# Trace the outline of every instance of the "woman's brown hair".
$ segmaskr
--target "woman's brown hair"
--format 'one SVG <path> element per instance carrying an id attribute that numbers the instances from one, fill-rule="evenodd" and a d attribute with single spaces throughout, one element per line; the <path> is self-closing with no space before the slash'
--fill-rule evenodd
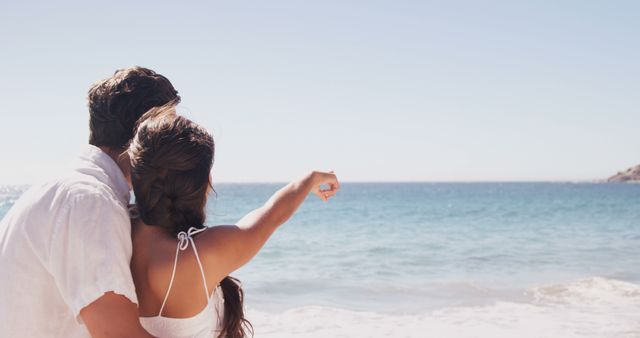
<path id="1" fill-rule="evenodd" d="M 169 105 L 152 109 L 142 117 L 129 149 L 132 166 L 131 178 L 139 214 L 144 224 L 161 227 L 174 236 L 183 231 L 187 231 L 190 227 L 203 228 L 206 216 L 205 209 L 215 148 L 213 138 L 205 129 L 184 117 L 176 115 L 173 105 Z M 219 283 L 223 291 L 225 303 L 223 327 L 219 337 L 240 338 L 247 336 L 245 329 L 252 333 L 251 323 L 244 318 L 243 301 L 244 294 L 237 279 L 227 276 Z"/>

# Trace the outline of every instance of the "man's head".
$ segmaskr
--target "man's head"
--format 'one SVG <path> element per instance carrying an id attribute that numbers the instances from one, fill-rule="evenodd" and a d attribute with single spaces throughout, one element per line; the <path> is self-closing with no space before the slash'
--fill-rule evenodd
<path id="1" fill-rule="evenodd" d="M 90 133 L 89 144 L 100 147 L 107 147 L 120 150 L 125 148 L 133 137 L 136 124 L 141 116 L 151 108 L 165 105 L 170 102 L 177 104 L 180 100 L 178 93 L 167 78 L 149 69 L 136 66 L 129 68 L 117 70 L 112 77 L 100 81 L 91 86 L 88 93 L 88 101 L 90 116 Z"/>

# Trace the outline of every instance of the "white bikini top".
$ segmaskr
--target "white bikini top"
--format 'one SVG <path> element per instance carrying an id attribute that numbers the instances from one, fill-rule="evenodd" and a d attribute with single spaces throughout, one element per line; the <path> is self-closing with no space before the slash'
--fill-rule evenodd
<path id="1" fill-rule="evenodd" d="M 171 279 L 158 315 L 154 317 L 140 317 L 140 321 L 145 330 L 153 336 L 164 338 L 206 338 L 217 337 L 222 328 L 224 312 L 224 300 L 221 287 L 218 285 L 213 294 L 209 298 L 205 274 L 192 236 L 198 233 L 205 231 L 207 227 L 199 229 L 192 227 L 186 232 L 181 232 L 177 234 L 178 242 Z M 189 243 L 191 243 L 201 273 L 207 305 L 201 312 L 192 317 L 184 318 L 177 318 L 163 317 L 162 313 L 166 303 L 174 281 L 178 259 L 179 252 L 188 249 Z"/>

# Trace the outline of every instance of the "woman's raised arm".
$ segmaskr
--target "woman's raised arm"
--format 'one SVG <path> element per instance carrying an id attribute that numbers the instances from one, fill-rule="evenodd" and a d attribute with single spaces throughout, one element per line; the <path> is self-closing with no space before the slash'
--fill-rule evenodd
<path id="1" fill-rule="evenodd" d="M 336 176 L 333 172 L 320 172 L 314 171 L 297 180 L 290 183 L 276 192 L 262 207 L 254 210 L 245 216 L 235 225 L 213 227 L 198 237 L 198 248 L 205 257 L 205 264 L 209 265 L 207 274 L 219 281 L 233 271 L 241 267 L 254 257 L 277 228 L 291 217 L 305 199 L 309 193 L 313 193 L 325 201 L 334 196 L 339 189 L 339 183 Z"/>

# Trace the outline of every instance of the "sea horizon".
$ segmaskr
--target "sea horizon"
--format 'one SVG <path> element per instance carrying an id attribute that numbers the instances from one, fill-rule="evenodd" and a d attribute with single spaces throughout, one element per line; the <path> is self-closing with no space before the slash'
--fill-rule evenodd
<path id="1" fill-rule="evenodd" d="M 633 184 L 640 183 L 640 181 L 614 182 L 608 182 L 606 178 L 594 178 L 592 179 L 518 179 L 514 180 L 510 179 L 500 180 L 340 180 L 340 183 L 353 184 L 351 183 L 359 184 L 363 183 L 370 184 L 403 184 L 408 183 L 423 184 L 446 183 L 444 184 L 468 183 L 472 184 L 479 183 L 608 183 Z M 214 184 L 286 184 L 290 182 L 286 180 L 262 180 L 236 181 L 232 180 L 226 181 L 216 181 L 214 176 Z M 26 186 L 43 182 L 39 180 L 28 182 L 0 182 L 0 186 Z"/>

